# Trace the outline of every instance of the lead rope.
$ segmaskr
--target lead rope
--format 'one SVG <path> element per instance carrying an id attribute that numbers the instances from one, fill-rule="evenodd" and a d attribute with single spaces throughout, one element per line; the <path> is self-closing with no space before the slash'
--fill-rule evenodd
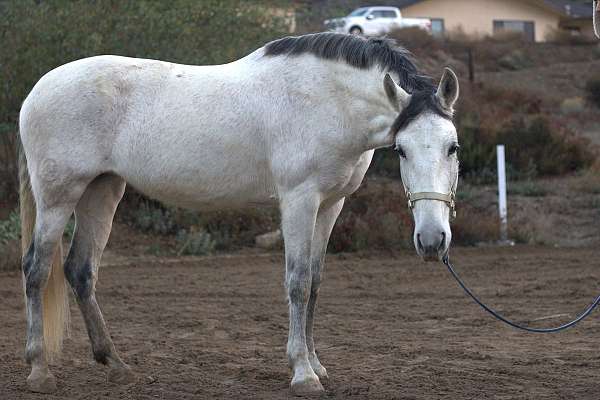
<path id="1" fill-rule="evenodd" d="M 467 287 L 455 271 L 451 263 L 447 254 L 443 259 L 443 262 L 446 266 L 448 270 L 465 292 L 480 306 L 489 313 L 499 320 L 515 328 L 529 332 L 540 333 L 550 333 L 562 331 L 575 325 L 587 317 L 596 307 L 600 302 L 600 294 L 595 300 L 585 311 L 572 321 L 554 328 L 532 328 L 520 325 L 509 320 L 497 312 L 486 305 L 475 296 Z"/>
<path id="2" fill-rule="evenodd" d="M 455 271 L 449 260 L 447 253 L 442 260 L 450 273 L 462 288 L 476 303 L 493 316 L 499 320 L 515 328 L 529 332 L 540 333 L 552 333 L 561 331 L 569 328 L 575 325 L 587 317 L 600 303 L 600 294 L 595 300 L 585 311 L 572 321 L 554 328 L 532 328 L 521 325 L 511 321 L 506 318 L 480 301 L 464 283 Z M 455 204 L 456 189 L 458 181 L 458 173 L 449 194 L 433 192 L 427 192 L 411 193 L 405 184 L 400 170 L 401 179 L 408 201 L 408 205 L 409 209 L 413 210 L 414 202 L 420 200 L 434 200 L 441 201 L 447 204 L 450 209 L 450 215 L 451 219 L 456 217 Z"/>

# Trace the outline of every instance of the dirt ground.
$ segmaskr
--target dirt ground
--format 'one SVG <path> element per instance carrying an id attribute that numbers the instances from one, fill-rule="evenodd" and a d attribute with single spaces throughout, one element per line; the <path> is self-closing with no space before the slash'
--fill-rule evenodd
<path id="1" fill-rule="evenodd" d="M 173 259 L 139 258 L 132 259 L 110 258 L 99 275 L 98 296 L 117 348 L 138 375 L 138 382 L 124 387 L 106 383 L 104 367 L 94 364 L 80 314 L 73 306 L 73 329 L 61 361 L 52 368 L 59 382 L 56 395 L 29 394 L 24 383 L 28 372 L 23 356 L 25 326 L 19 273 L 7 272 L 0 273 L 0 399 L 281 399 L 291 397 L 288 387 L 290 376 L 286 362 L 287 310 L 282 289 L 283 261 L 281 255 L 255 254 Z M 542 335 L 518 332 L 497 322 L 468 300 L 441 264 L 423 264 L 411 253 L 329 256 L 316 323 L 316 339 L 320 357 L 330 374 L 324 398 L 347 399 L 600 399 L 598 340 L 599 312 L 573 329 L 558 334 Z M 489 303 L 514 319 L 544 326 L 559 324 L 581 311 L 600 291 L 597 251 L 593 249 L 564 249 L 544 247 L 489 248 L 454 249 L 453 260 L 466 282 Z"/>

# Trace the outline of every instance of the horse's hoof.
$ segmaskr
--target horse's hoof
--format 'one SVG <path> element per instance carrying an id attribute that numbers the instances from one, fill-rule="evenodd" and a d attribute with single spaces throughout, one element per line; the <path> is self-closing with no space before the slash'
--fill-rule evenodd
<path id="1" fill-rule="evenodd" d="M 319 360 L 315 357 L 315 358 L 310 359 L 310 363 L 311 367 L 315 373 L 318 377 L 320 381 L 327 380 L 329 379 L 326 369 L 322 365 Z"/>
<path id="2" fill-rule="evenodd" d="M 291 385 L 291 389 L 293 394 L 298 396 L 302 396 L 319 395 L 324 393 L 324 389 L 318 378 L 316 376 L 310 377 L 300 381 L 292 381 Z"/>
<path id="3" fill-rule="evenodd" d="M 47 394 L 52 393 L 56 391 L 56 379 L 52 374 L 48 372 L 44 374 L 42 373 L 36 373 L 32 372 L 27 379 L 27 384 L 30 391 L 34 392 Z"/>
<path id="4" fill-rule="evenodd" d="M 132 383 L 136 381 L 136 377 L 130 367 L 124 364 L 123 365 L 111 367 L 108 372 L 107 379 L 109 382 L 117 384 L 127 384 Z"/>
<path id="5" fill-rule="evenodd" d="M 325 381 L 329 379 L 326 369 L 321 365 L 319 364 L 318 366 L 314 367 L 313 366 L 313 370 L 318 377 L 320 381 Z"/>

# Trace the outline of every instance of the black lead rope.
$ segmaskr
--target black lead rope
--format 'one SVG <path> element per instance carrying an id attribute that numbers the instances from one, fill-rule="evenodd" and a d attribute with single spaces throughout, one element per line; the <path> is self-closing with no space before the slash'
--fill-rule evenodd
<path id="1" fill-rule="evenodd" d="M 501 321 L 502 321 L 511 326 L 518 329 L 530 332 L 541 333 L 551 333 L 564 330 L 573 326 L 587 317 L 596 307 L 600 302 L 600 294 L 595 300 L 582 314 L 572 321 L 554 328 L 531 328 L 520 325 L 507 319 L 480 301 L 466 286 L 455 271 L 452 266 L 447 255 L 443 259 L 443 263 L 447 266 L 448 270 L 458 283 L 471 298 L 485 310 Z"/>

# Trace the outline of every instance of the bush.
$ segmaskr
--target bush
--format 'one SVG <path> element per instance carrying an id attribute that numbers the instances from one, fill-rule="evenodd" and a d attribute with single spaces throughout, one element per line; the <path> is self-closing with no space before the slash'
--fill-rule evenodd
<path id="1" fill-rule="evenodd" d="M 205 255 L 212 254 L 216 247 L 216 242 L 212 239 L 211 235 L 202 229 L 198 230 L 190 229 L 192 230 L 181 230 L 177 235 L 177 240 L 179 248 L 177 255 Z"/>
<path id="2" fill-rule="evenodd" d="M 593 105 L 600 108 L 600 76 L 596 76 L 596 77 L 589 79 L 586 83 L 585 89 L 588 102 Z"/>
<path id="3" fill-rule="evenodd" d="M 12 211 L 6 220 L 0 220 L 0 245 L 5 245 L 10 242 L 20 240 L 21 226 L 19 213 L 16 211 Z"/>
<path id="4" fill-rule="evenodd" d="M 585 108 L 585 102 L 583 98 L 579 97 L 574 97 L 570 98 L 567 98 L 562 101 L 560 107 L 562 114 L 576 114 L 582 112 Z"/>
<path id="5" fill-rule="evenodd" d="M 461 169 L 461 175 L 473 181 L 483 183 L 495 180 L 496 170 L 496 144 L 506 144 L 508 179 L 530 179 L 539 176 L 558 175 L 576 171 L 590 166 L 595 159 L 587 140 L 574 135 L 570 130 L 542 114 L 541 101 L 538 97 L 521 91 L 491 87 L 476 87 L 470 90 L 466 88 L 464 97 L 461 101 L 455 123 L 459 132 Z"/>
<path id="6" fill-rule="evenodd" d="M 132 222 L 134 227 L 139 230 L 146 233 L 151 233 L 163 235 L 174 233 L 176 226 L 169 210 L 158 204 L 147 201 L 142 201 L 140 205 L 134 210 L 132 217 Z"/>
<path id="7" fill-rule="evenodd" d="M 20 218 L 17 211 L 14 211 L 9 214 L 8 218 L 4 220 L 0 220 L 0 270 L 16 270 L 20 268 L 21 258 L 20 233 Z"/>
<path id="8" fill-rule="evenodd" d="M 516 49 L 507 54 L 502 57 L 497 61 L 500 66 L 506 69 L 511 70 L 518 70 L 527 68 L 532 66 L 532 61 L 527 55 L 527 53 L 519 49 Z"/>
<path id="9" fill-rule="evenodd" d="M 347 199 L 345 206 L 332 233 L 329 245 L 330 252 L 339 252 L 358 251 L 368 249 L 390 249 L 407 248 L 412 246 L 412 217 L 406 203 L 401 183 L 398 181 L 370 186 L 367 180 L 356 193 Z"/>
<path id="10" fill-rule="evenodd" d="M 16 143 L 17 138 L 15 126 L 12 124 L 0 122 L 0 205 L 3 200 L 9 203 L 16 204 L 18 183 L 17 172 L 18 167 L 17 160 L 17 147 Z"/>
<path id="11" fill-rule="evenodd" d="M 582 138 L 575 137 L 572 133 L 561 127 L 552 127 L 546 117 L 539 115 L 532 116 L 518 116 L 510 120 L 502 126 L 497 135 L 497 141 L 506 145 L 507 157 L 512 167 L 522 171 L 533 167 L 540 176 L 559 175 L 579 170 L 592 164 L 595 157 L 589 149 L 588 141 Z"/>
<path id="12" fill-rule="evenodd" d="M 122 202 L 123 206 L 119 208 L 118 218 L 124 220 L 135 229 L 145 233 L 160 235 L 174 235 L 192 231 L 197 232 L 203 230 L 210 234 L 215 250 L 228 250 L 241 247 L 254 245 L 255 237 L 266 232 L 270 232 L 279 228 L 279 214 L 276 209 L 255 209 L 235 211 L 199 212 L 173 207 L 166 207 L 157 202 L 149 200 L 134 191 L 127 193 Z"/>
<path id="13" fill-rule="evenodd" d="M 552 29 L 546 36 L 546 41 L 556 44 L 573 46 L 574 45 L 587 45 L 595 43 L 597 41 L 594 37 L 583 35 L 577 32 L 571 32 L 567 30 L 563 29 Z"/>
<path id="14" fill-rule="evenodd" d="M 393 178 L 400 178 L 399 161 L 398 153 L 391 148 L 384 148 L 375 150 L 371 165 L 368 171 L 368 175 L 374 175 Z"/>
<path id="15" fill-rule="evenodd" d="M 396 40 L 398 44 L 409 49 L 416 54 L 426 51 L 429 55 L 433 51 L 441 48 L 443 42 L 425 30 L 415 27 L 409 27 L 407 28 L 403 28 L 391 31 L 387 36 Z"/>

